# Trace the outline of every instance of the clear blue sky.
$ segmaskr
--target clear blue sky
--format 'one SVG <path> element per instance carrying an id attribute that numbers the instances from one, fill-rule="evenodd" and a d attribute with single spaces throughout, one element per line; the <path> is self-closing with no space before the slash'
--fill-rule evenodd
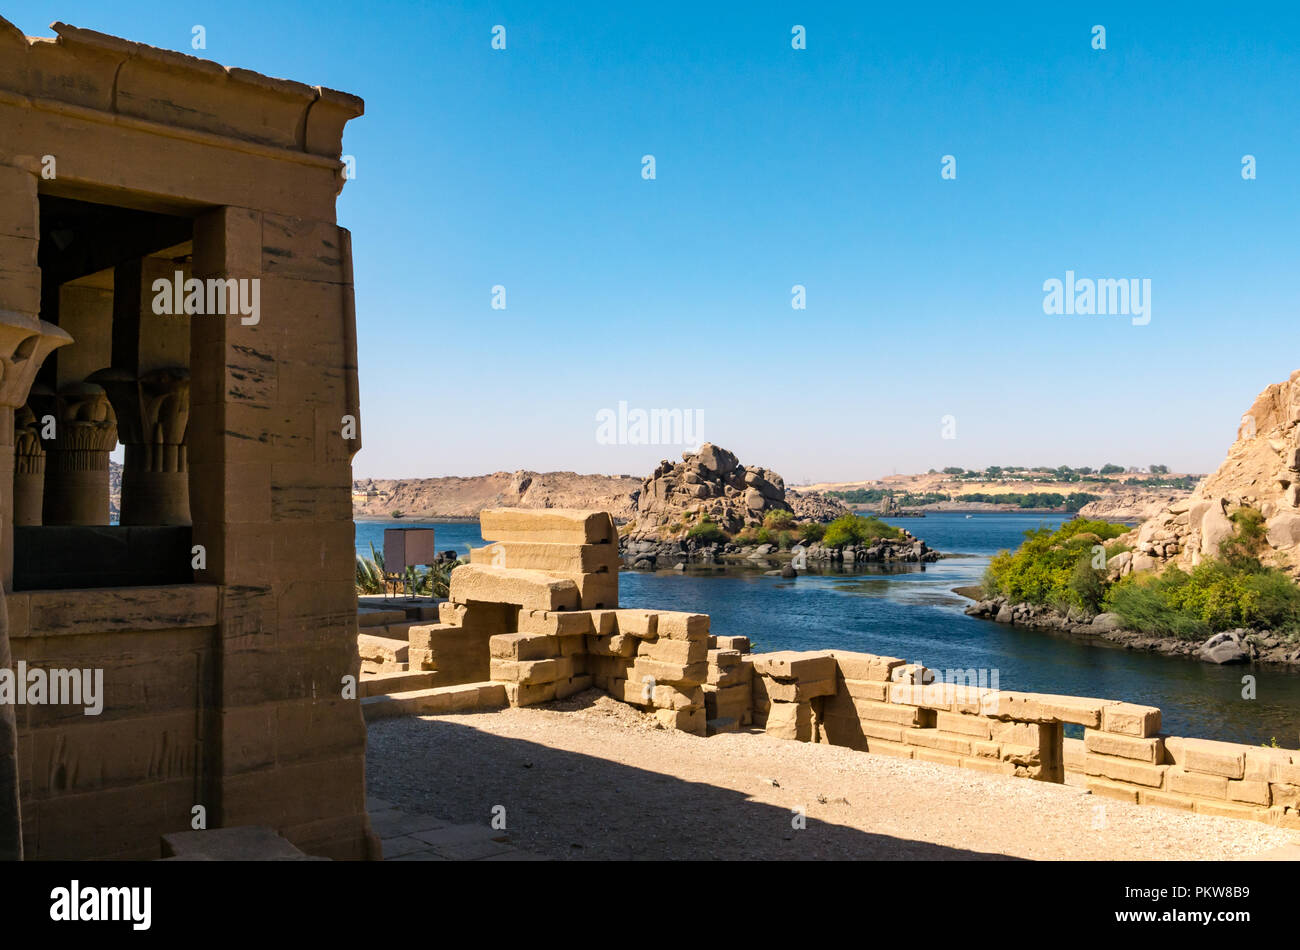
<path id="1" fill-rule="evenodd" d="M 206 27 L 208 59 L 360 94 L 368 107 L 344 138 L 358 170 L 339 201 L 339 221 L 354 233 L 365 447 L 354 464 L 358 476 L 410 476 L 522 469 L 644 473 L 681 446 L 600 445 L 595 436 L 597 411 L 618 406 L 699 410 L 704 436 L 793 480 L 861 478 L 954 465 L 1156 463 L 1199 472 L 1216 467 L 1256 392 L 1300 366 L 1297 239 L 1300 234 L 1300 16 L 1294 4 L 1033 3 L 982 13 L 969 4 L 651 3 L 160 2 L 63 0 L 0 6 L 0 13 L 37 36 L 55 19 L 190 53 L 191 26 Z M 1070 270 L 1081 276 L 1152 280 L 1151 324 L 1137 327 L 1125 316 L 1045 316 L 1042 282 Z M 807 286 L 807 310 L 791 310 L 791 285 Z M 941 156 L 956 156 L 957 180 L 940 179 Z M 1242 155 L 1256 155 L 1258 179 L 1242 180 Z M 641 179 L 641 155 L 656 156 L 656 181 Z M 791 49 L 792 25 L 807 27 L 807 50 Z M 506 286 L 507 310 L 490 309 L 494 284 Z M 493 25 L 506 26 L 507 50 L 490 48 Z M 1092 49 L 1092 25 L 1106 26 L 1106 51 Z M 943 416 L 955 416 L 957 439 L 942 439 Z"/>

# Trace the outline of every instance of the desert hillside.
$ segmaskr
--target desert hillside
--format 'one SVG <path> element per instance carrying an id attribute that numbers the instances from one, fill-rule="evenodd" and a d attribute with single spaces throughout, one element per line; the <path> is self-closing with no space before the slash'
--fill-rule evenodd
<path id="1" fill-rule="evenodd" d="M 628 475 L 591 475 L 568 472 L 547 472 L 515 471 L 468 477 L 449 477 L 418 479 L 362 479 L 353 483 L 353 508 L 356 519 L 387 518 L 397 515 L 407 519 L 474 518 L 485 508 L 500 507 L 597 509 L 609 511 L 618 521 L 627 520 L 634 511 L 642 479 Z"/>

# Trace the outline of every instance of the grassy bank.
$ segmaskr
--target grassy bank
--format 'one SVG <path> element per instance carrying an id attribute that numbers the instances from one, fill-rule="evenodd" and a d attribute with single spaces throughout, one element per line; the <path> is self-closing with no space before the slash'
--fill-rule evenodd
<path id="1" fill-rule="evenodd" d="M 992 560 L 983 583 L 984 597 L 1002 596 L 1011 602 L 1046 605 L 1067 613 L 1071 608 L 1090 614 L 1110 612 L 1118 615 L 1126 628 L 1154 635 L 1200 640 L 1220 631 L 1238 628 L 1269 631 L 1294 638 L 1300 637 L 1300 587 L 1284 572 L 1264 565 L 1259 558 L 1265 546 L 1263 519 L 1258 511 L 1244 507 L 1233 514 L 1234 534 L 1221 544 L 1217 557 L 1207 558 L 1188 571 L 1173 565 L 1160 572 L 1132 573 L 1116 581 L 1106 563 L 1128 549 L 1116 540 L 1128 528 L 1100 521 L 1073 520 L 1054 531 L 1044 528 L 1026 532 L 1026 540 L 1016 552 L 1002 552 Z"/>

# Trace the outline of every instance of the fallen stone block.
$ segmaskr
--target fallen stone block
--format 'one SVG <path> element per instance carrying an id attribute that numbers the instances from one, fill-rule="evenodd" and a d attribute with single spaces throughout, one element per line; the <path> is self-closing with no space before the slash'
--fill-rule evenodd
<path id="1" fill-rule="evenodd" d="M 538 685 L 568 679 L 573 676 L 573 662 L 567 658 L 559 658 L 524 661 L 505 660 L 493 658 L 490 664 L 491 680 L 518 683 L 524 685 Z"/>
<path id="2" fill-rule="evenodd" d="M 518 622 L 519 632 L 543 634 L 561 637 L 612 633 L 613 619 L 607 616 L 607 611 L 573 611 L 521 610 Z"/>
<path id="3" fill-rule="evenodd" d="M 538 571 L 513 571 L 470 564 L 457 567 L 451 572 L 450 589 L 452 599 L 459 603 L 484 602 L 516 605 L 523 609 L 548 611 L 575 610 L 580 607 L 578 586 L 570 579 L 560 578 Z"/>
<path id="4" fill-rule="evenodd" d="M 484 547 L 471 550 L 470 563 L 513 569 L 536 570 L 569 574 L 617 573 L 619 565 L 618 546 L 613 544 L 586 544 L 521 541 L 496 541 Z"/>
<path id="5" fill-rule="evenodd" d="M 613 632 L 645 640 L 654 640 L 658 635 L 658 615 L 653 612 L 636 609 L 620 609 L 606 612 L 613 615 L 616 628 Z"/>
<path id="6" fill-rule="evenodd" d="M 630 676 L 640 682 L 647 676 L 652 677 L 655 682 L 673 685 L 682 684 L 698 685 L 703 683 L 707 676 L 707 663 L 680 664 L 666 663 L 638 656 L 633 663 Z"/>
<path id="7" fill-rule="evenodd" d="M 485 541 L 538 542 L 565 544 L 610 544 L 617 548 L 618 538 L 612 517 L 606 512 L 569 509 L 486 509 L 480 512 L 480 532 Z"/>
<path id="8" fill-rule="evenodd" d="M 712 642 L 711 646 L 722 651 L 736 651 L 742 654 L 746 654 L 750 652 L 751 646 L 749 638 L 745 636 L 717 636 L 712 638 Z"/>
<path id="9" fill-rule="evenodd" d="M 754 670 L 758 674 L 776 679 L 807 679 L 811 681 L 834 680 L 836 672 L 835 658 L 829 652 L 809 652 L 781 651 L 777 652 L 752 655 Z"/>
<path id="10" fill-rule="evenodd" d="M 702 641 L 707 652 L 710 620 L 709 615 L 687 612 L 657 611 L 657 633 L 660 638 L 667 638 L 675 640 Z"/>
<path id="11" fill-rule="evenodd" d="M 811 702 L 790 703 L 774 702 L 769 709 L 764 728 L 767 735 L 777 738 L 807 742 L 813 739 L 813 718 Z"/>
<path id="12" fill-rule="evenodd" d="M 1105 706 L 1102 710 L 1101 731 L 1139 737 L 1153 737 L 1159 733 L 1161 722 L 1161 712 L 1158 708 L 1125 703 L 1115 703 Z"/>
<path id="13" fill-rule="evenodd" d="M 706 642 L 700 639 L 693 640 L 672 639 L 661 636 L 652 642 L 641 642 L 637 651 L 638 655 L 662 662 L 685 665 L 709 661 L 709 655 Z M 740 656 L 736 654 L 738 662 Z"/>
<path id="14" fill-rule="evenodd" d="M 590 636 L 586 638 L 586 652 L 595 656 L 614 656 L 626 658 L 631 658 L 636 654 L 639 644 L 643 642 L 632 637 L 619 634 L 609 636 Z"/>
<path id="15" fill-rule="evenodd" d="M 494 658 L 521 661 L 546 659 L 559 656 L 560 642 L 559 638 L 543 634 L 512 633 L 492 636 L 489 641 L 490 655 Z"/>
<path id="16" fill-rule="evenodd" d="M 692 709 L 656 709 L 654 713 L 656 719 L 663 727 L 701 736 L 706 735 L 707 727 L 706 715 L 703 707 Z"/>

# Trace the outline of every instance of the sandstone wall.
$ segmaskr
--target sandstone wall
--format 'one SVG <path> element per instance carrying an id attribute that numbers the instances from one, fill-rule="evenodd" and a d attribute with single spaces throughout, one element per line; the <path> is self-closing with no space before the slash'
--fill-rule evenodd
<path id="1" fill-rule="evenodd" d="M 193 539 L 207 559 L 194 569 L 195 586 L 11 594 L 10 625 L 16 658 L 106 671 L 104 714 L 75 721 L 27 710 L 17 757 L 23 776 L 23 825 L 29 853 L 41 857 L 157 856 L 160 830 L 187 830 L 193 806 L 206 809 L 208 827 L 267 824 L 310 853 L 334 857 L 378 856 L 364 806 L 364 726 L 358 699 L 344 696 L 347 681 L 359 674 L 350 489 L 352 456 L 360 447 L 350 234 L 335 221 L 343 127 L 363 111 L 360 99 L 333 90 L 277 79 L 55 23 L 56 39 L 31 40 L 0 18 L 0 280 L 0 311 L 36 319 L 51 308 L 37 256 L 42 199 L 70 200 L 190 219 L 193 277 L 258 281 L 261 313 L 256 324 L 217 314 L 193 316 L 188 335 L 191 401 L 186 449 Z M 0 476 L 12 484 L 12 407 L 22 406 L 26 393 L 0 410 L 0 433 L 11 447 Z M 6 585 L 13 551 L 6 517 L 0 552 Z"/>
<path id="2" fill-rule="evenodd" d="M 1300 752 L 1162 734 L 1160 709 L 1113 700 L 995 690 L 978 684 L 969 670 L 959 679 L 898 658 L 840 651 L 754 654 L 754 721 L 775 737 L 845 746 L 863 751 L 1043 781 L 1064 782 L 1068 772 L 1097 795 L 1143 804 L 1157 804 L 1201 813 L 1262 821 L 1300 830 Z M 1066 724 L 1083 727 L 1083 739 L 1064 739 Z"/>

